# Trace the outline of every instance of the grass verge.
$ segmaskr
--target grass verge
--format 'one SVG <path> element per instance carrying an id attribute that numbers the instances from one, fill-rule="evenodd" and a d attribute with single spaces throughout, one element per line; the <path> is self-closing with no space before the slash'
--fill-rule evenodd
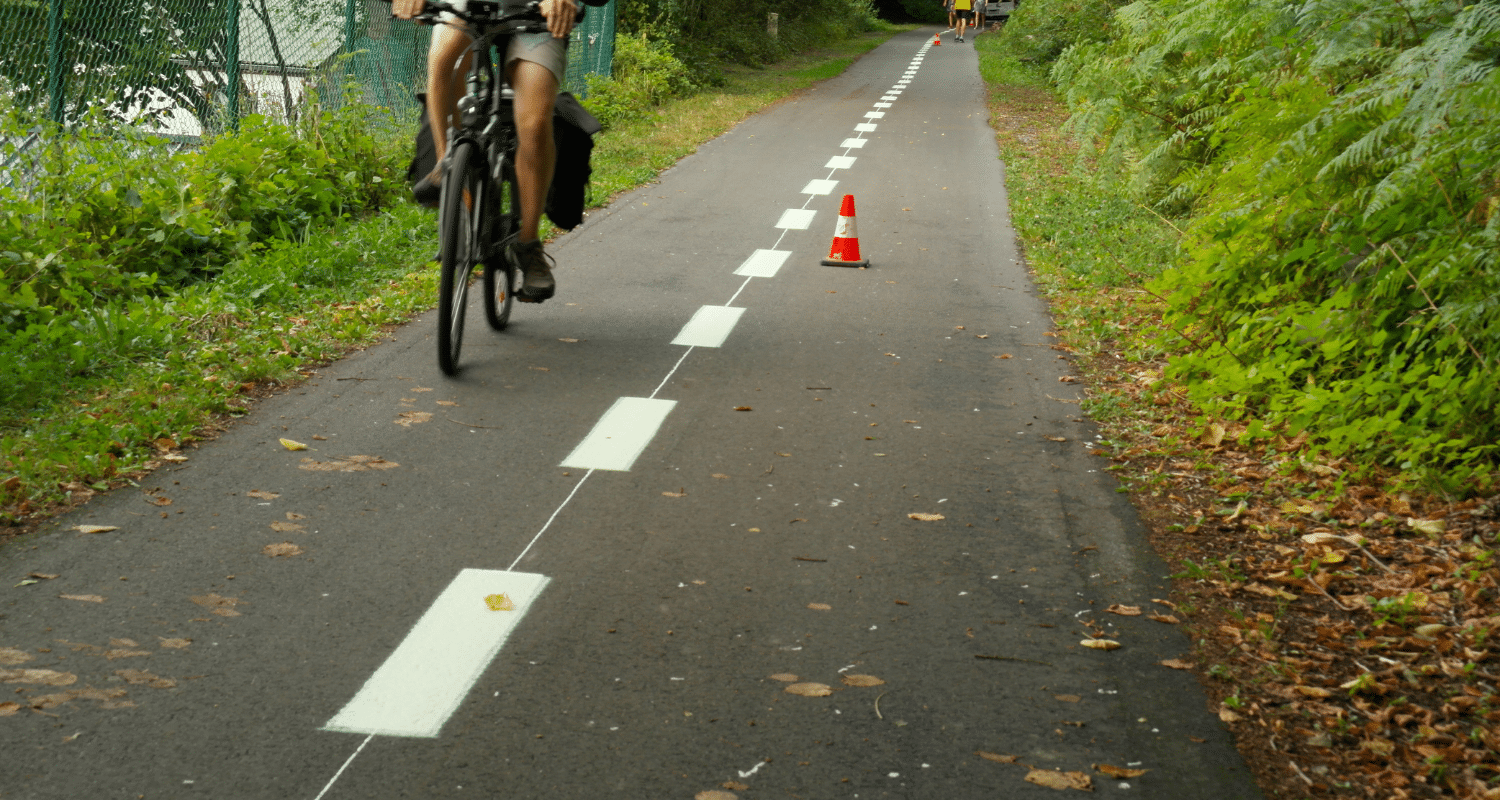
<path id="1" fill-rule="evenodd" d="M 1304 437 L 1256 441 L 1245 426 L 1211 419 L 1186 401 L 1184 390 L 1161 377 L 1172 355 L 1197 346 L 1190 337 L 1166 327 L 1148 279 L 1172 267 L 1177 231 L 1092 170 L 1086 153 L 1060 131 L 1068 115 L 1037 68 L 1008 58 L 1003 35 L 975 37 L 990 95 L 991 119 L 1006 167 L 1012 218 L 1030 268 L 1051 302 L 1060 348 L 1075 359 L 1088 387 L 1083 406 L 1108 437 L 1099 449 L 1140 512 L 1159 554 L 1181 570 L 1157 618 L 1185 627 L 1195 645 L 1190 660 L 1162 666 L 1194 670 L 1268 797 L 1500 797 L 1500 670 L 1495 667 L 1500 572 L 1495 559 L 1500 497 L 1454 503 L 1442 497 L 1404 494 L 1378 476 L 1358 480 L 1347 464 L 1306 450 Z"/>
<path id="2" fill-rule="evenodd" d="M 0 352 L 0 374 L 32 377 L 31 403 L 14 404 L 0 421 L 0 540 L 24 533 L 37 522 L 176 458 L 183 446 L 211 436 L 260 397 L 299 380 L 309 369 L 379 340 L 385 331 L 433 305 L 438 271 L 429 260 L 437 245 L 432 213 L 406 203 L 379 214 L 311 232 L 300 241 L 256 250 L 230 264 L 216 281 L 94 312 L 75 323 L 79 343 L 66 353 Z M 866 33 L 759 70 L 729 68 L 724 86 L 666 104 L 648 115 L 600 135 L 594 151 L 590 206 L 599 207 L 618 194 L 653 180 L 659 172 L 748 116 L 819 81 L 834 76 L 896 31 Z"/>

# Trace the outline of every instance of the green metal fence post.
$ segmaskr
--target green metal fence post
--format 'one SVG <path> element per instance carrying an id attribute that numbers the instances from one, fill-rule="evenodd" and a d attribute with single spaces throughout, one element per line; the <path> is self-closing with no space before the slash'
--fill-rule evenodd
<path id="1" fill-rule="evenodd" d="M 344 34 L 344 51 L 346 54 L 354 51 L 356 11 L 356 0 L 347 0 L 345 25 Z"/>
<path id="2" fill-rule="evenodd" d="M 239 49 L 239 29 L 240 7 L 239 0 L 225 0 L 227 36 L 225 59 L 227 90 L 227 106 L 228 126 L 230 130 L 238 130 L 239 120 L 239 92 L 241 80 Z"/>
<path id="3" fill-rule="evenodd" d="M 47 82 L 49 98 L 48 116 L 53 122 L 60 125 L 63 123 L 63 78 L 61 25 L 64 0 L 48 0 L 48 73 Z"/>

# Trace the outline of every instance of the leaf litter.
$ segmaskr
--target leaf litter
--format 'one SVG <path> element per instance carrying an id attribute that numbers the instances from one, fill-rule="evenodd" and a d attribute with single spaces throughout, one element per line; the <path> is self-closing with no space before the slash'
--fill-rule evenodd
<path id="1" fill-rule="evenodd" d="M 299 466 L 300 469 L 312 471 L 357 472 L 375 470 L 384 470 L 399 467 L 399 463 L 386 460 L 378 456 L 357 455 L 353 456 L 342 457 L 332 461 L 322 462 L 306 458 Z"/>

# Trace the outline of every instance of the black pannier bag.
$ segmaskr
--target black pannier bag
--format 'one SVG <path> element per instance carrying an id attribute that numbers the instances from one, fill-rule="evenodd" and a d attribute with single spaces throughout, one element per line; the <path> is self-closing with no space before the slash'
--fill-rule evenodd
<path id="1" fill-rule="evenodd" d="M 601 123 L 587 111 L 570 92 L 559 92 L 554 105 L 553 133 L 557 154 L 555 171 L 545 206 L 546 216 L 559 228 L 569 230 L 581 224 L 586 201 L 586 191 L 591 172 L 590 161 L 594 135 L 603 129 Z M 415 152 L 407 171 L 408 184 L 414 184 L 432 172 L 436 165 L 436 148 L 426 110 L 426 94 L 418 94 L 420 126 L 415 143 Z"/>

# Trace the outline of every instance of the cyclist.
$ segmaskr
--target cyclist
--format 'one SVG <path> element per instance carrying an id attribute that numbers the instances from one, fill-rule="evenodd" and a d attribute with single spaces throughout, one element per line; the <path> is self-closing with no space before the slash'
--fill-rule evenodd
<path id="1" fill-rule="evenodd" d="M 573 27 L 580 6 L 573 0 L 540 0 L 540 13 L 547 22 L 548 32 L 513 35 L 503 61 L 506 79 L 514 92 L 514 111 L 518 140 L 516 168 L 520 210 L 520 227 L 516 239 L 510 243 L 510 255 L 525 277 L 515 298 L 524 302 L 542 302 L 555 294 L 555 281 L 539 235 L 539 226 L 556 160 L 552 126 L 554 101 L 567 69 L 567 38 Z M 427 111 L 439 166 L 413 186 L 414 197 L 423 205 L 436 206 L 440 194 L 441 164 L 447 149 L 446 137 L 468 67 L 468 48 L 473 41 L 462 20 L 445 13 L 433 35 L 428 56 Z M 392 15 L 409 20 L 423 11 L 427 0 L 393 0 Z M 506 0 L 506 11 L 519 10 L 524 0 Z M 448 0 L 461 11 L 466 10 L 467 0 Z M 585 0 L 591 5 L 601 5 L 608 0 Z"/>

